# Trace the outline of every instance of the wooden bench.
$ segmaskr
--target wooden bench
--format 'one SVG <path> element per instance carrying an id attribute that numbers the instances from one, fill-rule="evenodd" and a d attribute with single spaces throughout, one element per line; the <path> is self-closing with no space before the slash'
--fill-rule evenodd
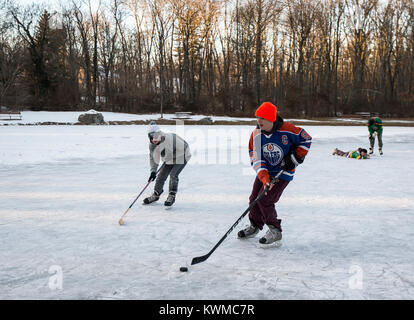
<path id="1" fill-rule="evenodd" d="M 369 118 L 371 114 L 370 112 L 355 112 L 355 115 L 357 115 L 363 118 Z"/>
<path id="2" fill-rule="evenodd" d="M 0 120 L 22 120 L 22 114 L 19 112 L 0 112 Z"/>
<path id="3" fill-rule="evenodd" d="M 190 114 L 191 116 L 192 112 L 175 112 L 175 118 L 172 119 L 190 119 Z"/>

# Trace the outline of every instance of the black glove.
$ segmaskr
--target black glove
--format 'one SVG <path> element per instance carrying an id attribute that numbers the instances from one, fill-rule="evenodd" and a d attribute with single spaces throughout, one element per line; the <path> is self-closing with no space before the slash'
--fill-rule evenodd
<path id="1" fill-rule="evenodd" d="M 156 176 L 156 172 L 151 172 L 151 174 L 148 180 L 148 182 L 153 181 L 155 180 Z"/>
<path id="2" fill-rule="evenodd" d="M 282 160 L 280 168 L 285 171 L 290 171 L 294 169 L 300 164 L 303 162 L 303 159 L 297 156 L 295 152 L 289 154 Z"/>

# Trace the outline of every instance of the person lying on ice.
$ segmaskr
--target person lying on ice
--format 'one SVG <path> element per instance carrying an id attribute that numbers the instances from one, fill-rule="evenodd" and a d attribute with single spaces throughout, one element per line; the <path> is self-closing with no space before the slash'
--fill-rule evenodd
<path id="1" fill-rule="evenodd" d="M 269 102 L 264 102 L 256 111 L 257 127 L 251 134 L 249 142 L 249 152 L 251 163 L 257 175 L 254 182 L 252 191 L 249 200 L 251 204 L 261 192 L 265 186 L 270 187 L 265 194 L 249 212 L 250 226 L 238 232 L 238 237 L 242 239 L 254 237 L 263 227 L 266 223 L 269 229 L 264 236 L 258 241 L 263 244 L 269 244 L 282 239 L 281 219 L 277 219 L 277 214 L 275 206 L 289 182 L 293 179 L 296 167 L 303 162 L 310 148 L 312 137 L 303 129 L 283 120 L 277 113 L 277 107 Z M 270 184 L 273 177 L 277 175 L 282 169 L 284 172 L 274 184 Z"/>
<path id="2" fill-rule="evenodd" d="M 368 159 L 370 158 L 368 154 L 366 149 L 360 148 L 357 149 L 357 150 L 345 152 L 335 148 L 332 154 L 344 157 L 359 159 Z"/>
<path id="3" fill-rule="evenodd" d="M 153 194 L 143 200 L 143 204 L 149 204 L 159 200 L 160 196 L 163 192 L 163 187 L 168 175 L 170 176 L 169 185 L 169 194 L 164 204 L 164 205 L 168 207 L 172 206 L 175 201 L 176 194 L 178 189 L 179 175 L 184 168 L 191 157 L 191 153 L 188 143 L 179 136 L 173 133 L 163 133 L 155 123 L 151 123 L 148 130 L 150 158 L 150 163 L 151 173 L 148 181 L 152 181 L 156 179 Z M 165 163 L 157 175 L 157 170 L 160 158 Z"/>

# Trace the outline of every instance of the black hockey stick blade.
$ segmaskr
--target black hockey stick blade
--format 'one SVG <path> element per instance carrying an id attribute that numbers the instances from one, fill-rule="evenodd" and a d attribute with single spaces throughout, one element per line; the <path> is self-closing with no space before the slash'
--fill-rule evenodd
<path id="1" fill-rule="evenodd" d="M 197 264 L 202 262 L 206 260 L 207 260 L 210 255 L 211 254 L 209 254 L 202 256 L 198 257 L 194 257 L 192 260 L 191 265 Z"/>

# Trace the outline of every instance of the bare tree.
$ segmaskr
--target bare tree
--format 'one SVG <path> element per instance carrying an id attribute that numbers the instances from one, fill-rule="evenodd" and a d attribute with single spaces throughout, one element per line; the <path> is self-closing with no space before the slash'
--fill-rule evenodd
<path id="1" fill-rule="evenodd" d="M 93 13 L 91 2 L 91 0 L 88 0 L 89 13 L 92 29 L 92 37 L 93 41 L 92 52 L 93 52 L 92 57 L 92 97 L 93 101 L 92 105 L 96 107 L 96 102 L 98 82 L 98 72 L 99 67 L 98 64 L 98 35 L 99 17 L 99 13 L 101 4 L 99 0 L 97 9 Z"/>
<path id="2" fill-rule="evenodd" d="M 178 0 L 171 0 L 172 9 L 176 18 L 176 27 L 177 45 L 176 49 L 178 54 L 178 61 L 180 84 L 180 92 L 182 95 L 183 100 L 192 105 L 196 97 L 195 86 L 195 67 L 199 58 L 196 53 L 199 53 L 198 47 L 202 44 L 200 44 L 201 16 L 200 13 L 203 2 L 196 0 L 189 0 L 185 2 Z"/>
<path id="3" fill-rule="evenodd" d="M 80 3 L 75 2 L 75 0 L 72 0 L 72 13 L 75 19 L 80 38 L 80 40 L 82 51 L 82 69 L 81 76 L 82 80 L 85 84 L 85 90 L 83 98 L 84 102 L 88 106 L 94 105 L 95 101 L 92 90 L 92 77 L 91 46 L 90 42 L 91 26 L 91 22 L 86 19 L 82 11 Z"/>
<path id="4" fill-rule="evenodd" d="M 69 85 L 66 87 L 74 102 L 74 107 L 79 105 L 80 99 L 79 77 L 80 73 L 80 55 L 79 43 L 77 33 L 77 27 L 72 18 L 72 11 L 66 8 L 62 8 L 62 27 L 66 35 L 67 65 L 68 79 Z"/>
<path id="5" fill-rule="evenodd" d="M 12 25 L 12 21 L 9 21 L 6 17 L 6 12 L 0 9 L 0 17 L 4 18 L 3 23 L 0 27 L 0 105 L 13 103 L 11 99 L 6 99 L 7 96 L 16 96 L 17 91 L 16 87 L 18 78 L 22 73 L 24 69 L 24 47 L 21 39 L 13 34 Z M 13 104 L 16 104 L 16 99 L 14 99 Z M 13 95 L 11 91 L 14 91 L 15 94 Z"/>
<path id="6" fill-rule="evenodd" d="M 262 73 L 263 66 L 262 62 L 264 48 L 266 41 L 266 30 L 268 26 L 273 19 L 273 17 L 279 13 L 281 9 L 277 1 L 273 0 L 259 0 L 255 1 L 252 1 L 252 7 L 254 8 L 255 32 L 255 91 L 256 101 L 257 105 L 260 105 L 262 101 L 261 91 Z"/>
<path id="7" fill-rule="evenodd" d="M 372 34 L 372 15 L 378 3 L 378 0 L 350 0 L 347 3 L 348 14 L 347 25 L 349 47 L 348 51 L 350 60 L 352 65 L 352 83 L 348 97 L 352 104 L 350 111 L 358 111 L 358 109 L 367 102 L 366 97 L 367 91 L 365 91 L 365 79 L 366 67 L 370 51 L 369 45 Z"/>
<path id="8" fill-rule="evenodd" d="M 293 94 L 303 96 L 303 94 L 310 93 L 309 86 L 308 88 L 309 82 L 305 85 L 304 80 L 306 75 L 304 67 L 307 62 L 306 58 L 311 56 L 311 54 L 307 55 L 306 50 L 313 47 L 308 43 L 311 39 L 313 29 L 315 21 L 315 9 L 316 5 L 312 2 L 303 0 L 294 0 L 287 3 L 288 10 L 287 17 L 291 35 L 290 50 L 290 63 L 292 67 L 292 72 Z M 294 113 L 308 112 L 307 107 L 308 109 L 307 99 L 301 99 L 301 101 L 293 103 L 290 107 L 293 108 Z"/>
<path id="9" fill-rule="evenodd" d="M 166 65 L 168 61 L 167 57 L 166 44 L 169 38 L 169 35 L 172 29 L 172 17 L 170 7 L 170 3 L 158 0 L 153 0 L 148 2 L 149 3 L 153 24 L 155 25 L 157 34 L 157 43 L 156 41 L 157 50 L 156 69 L 158 69 L 158 81 L 159 93 L 160 109 L 161 119 L 163 116 L 163 110 L 164 104 L 166 97 L 166 92 L 171 92 L 166 85 L 166 72 L 167 68 Z"/>
<path id="10" fill-rule="evenodd" d="M 109 18 L 104 11 L 101 13 L 98 36 L 99 46 L 99 64 L 102 68 L 104 76 L 104 90 L 99 90 L 99 98 L 100 103 L 104 103 L 111 106 L 114 106 L 114 100 L 113 96 L 115 71 L 115 61 L 117 50 L 118 28 L 116 22 L 119 10 L 118 2 L 114 0 L 111 5 Z M 105 97 L 102 101 L 102 94 Z"/>

